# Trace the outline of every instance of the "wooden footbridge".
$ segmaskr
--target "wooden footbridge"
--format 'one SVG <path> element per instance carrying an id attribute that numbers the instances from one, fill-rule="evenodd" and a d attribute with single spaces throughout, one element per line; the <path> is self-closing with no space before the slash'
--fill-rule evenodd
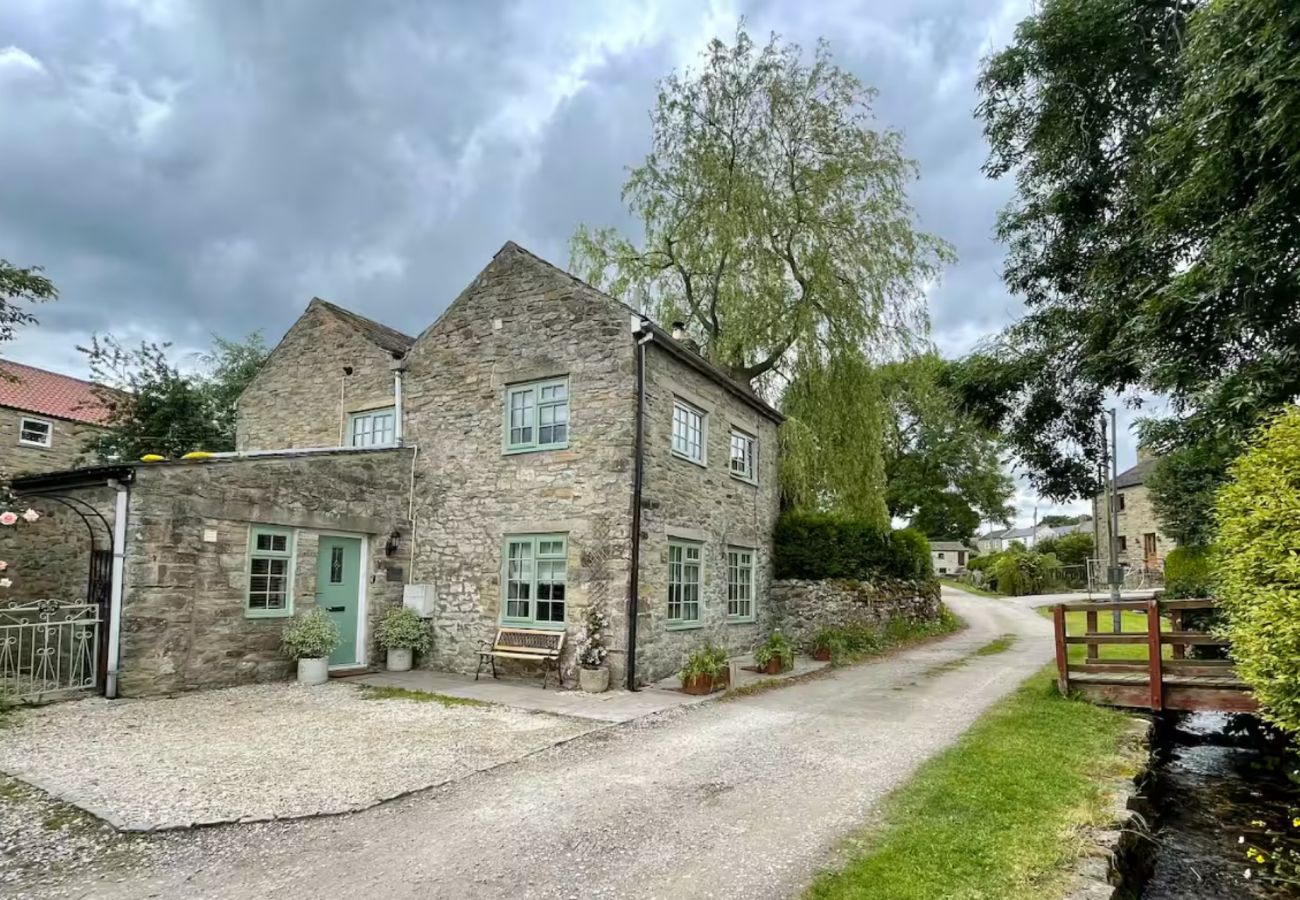
<path id="1" fill-rule="evenodd" d="M 1227 642 L 1204 631 L 1190 630 L 1187 612 L 1214 609 L 1214 601 L 1205 599 L 1155 600 L 1062 603 L 1053 608 L 1059 688 L 1064 695 L 1073 691 L 1085 698 L 1104 705 L 1155 710 L 1205 710 L 1253 712 L 1257 705 L 1246 684 L 1239 680 L 1229 659 L 1188 658 L 1191 647 L 1223 647 Z M 1098 630 L 1100 624 L 1110 625 L 1117 610 L 1130 629 L 1137 625 L 1135 612 L 1145 626 L 1139 630 Z M 1085 627 L 1082 634 L 1068 633 L 1072 618 L 1076 628 L 1082 611 Z"/>

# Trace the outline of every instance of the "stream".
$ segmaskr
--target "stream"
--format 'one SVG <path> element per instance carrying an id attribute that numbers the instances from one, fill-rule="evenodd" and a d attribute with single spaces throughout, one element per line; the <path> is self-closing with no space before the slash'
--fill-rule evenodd
<path id="1" fill-rule="evenodd" d="M 1292 821 L 1300 812 L 1300 788 L 1286 776 L 1287 767 L 1252 717 L 1217 713 L 1192 713 L 1164 722 L 1151 793 L 1158 816 L 1154 870 L 1140 897 L 1144 900 L 1228 900 L 1232 898 L 1300 898 L 1300 887 L 1273 879 L 1275 854 L 1300 860 L 1300 829 Z M 1246 857 L 1251 846 L 1266 854 L 1264 864 Z M 1295 878 L 1294 862 L 1286 870 Z"/>

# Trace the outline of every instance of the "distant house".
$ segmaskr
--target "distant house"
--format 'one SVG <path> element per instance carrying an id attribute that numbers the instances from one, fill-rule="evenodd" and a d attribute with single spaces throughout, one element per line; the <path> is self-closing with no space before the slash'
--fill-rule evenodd
<path id="1" fill-rule="evenodd" d="M 1157 461 L 1144 447 L 1138 447 L 1138 464 L 1118 474 L 1115 481 L 1116 502 L 1118 526 L 1116 536 L 1118 562 L 1123 566 L 1153 570 L 1162 570 L 1165 555 L 1177 546 L 1176 542 L 1161 531 L 1145 483 L 1153 471 Z M 1104 557 L 1108 539 L 1107 518 L 1110 510 L 1104 493 L 1093 498 L 1093 520 L 1090 524 L 1099 554 Z"/>
<path id="2" fill-rule="evenodd" d="M 969 560 L 976 553 L 970 546 L 958 541 L 930 540 L 932 561 L 935 573 L 939 575 L 956 574 L 965 571 Z"/>
<path id="3" fill-rule="evenodd" d="M 976 538 L 976 548 L 983 553 L 996 552 L 1008 549 L 1013 543 L 1019 543 L 1027 548 L 1032 547 L 1039 541 L 1055 536 L 1056 532 L 1051 526 L 1040 524 L 1033 526 L 986 532 Z"/>
<path id="4" fill-rule="evenodd" d="M 979 535 L 974 539 L 974 543 L 977 550 L 982 553 L 988 553 L 997 552 L 1003 549 L 1001 541 L 1001 536 L 1009 529 L 1003 528 L 995 528 Z"/>
<path id="5" fill-rule="evenodd" d="M 1080 522 L 1070 525 L 1052 526 L 1053 536 L 1058 538 L 1073 534 L 1084 534 L 1093 535 L 1095 526 L 1091 516 L 1082 516 Z"/>
<path id="6" fill-rule="evenodd" d="M 70 468 L 81 458 L 86 441 L 102 431 L 107 412 L 95 394 L 90 382 L 47 370 L 6 360 L 0 360 L 0 470 L 6 477 Z"/>

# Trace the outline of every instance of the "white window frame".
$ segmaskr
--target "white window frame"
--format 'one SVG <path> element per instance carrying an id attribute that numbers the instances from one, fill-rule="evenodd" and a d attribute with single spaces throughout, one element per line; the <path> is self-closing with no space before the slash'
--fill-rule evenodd
<path id="1" fill-rule="evenodd" d="M 396 413 L 395 406 L 384 407 L 350 413 L 348 419 L 347 446 L 357 448 L 394 446 L 396 439 Z M 381 416 L 388 416 L 389 427 L 378 432 L 381 436 L 386 432 L 389 436 L 387 440 L 374 440 L 375 433 L 374 419 Z M 365 423 L 365 428 L 359 433 L 367 437 L 363 442 L 358 442 L 358 423 Z"/>
<path id="2" fill-rule="evenodd" d="M 253 524 L 249 528 L 247 576 L 244 592 L 244 613 L 246 618 L 274 618 L 289 617 L 293 616 L 297 542 L 296 530 L 287 527 Z M 269 594 L 269 577 L 275 577 L 270 573 L 271 561 L 284 561 L 286 565 L 285 580 L 285 599 L 283 607 L 272 608 L 253 606 L 254 593 Z M 285 537 L 285 549 L 259 548 L 257 539 L 261 535 Z M 253 586 L 255 577 L 268 577 L 268 589 L 255 593 Z M 254 572 L 256 560 L 268 560 L 267 573 L 261 576 Z M 269 595 L 266 600 L 269 604 Z"/>
<path id="3" fill-rule="evenodd" d="M 732 477 L 751 484 L 757 484 L 758 479 L 757 470 L 758 441 L 756 437 L 737 428 L 733 427 L 730 433 L 729 443 L 728 468 Z M 737 452 L 737 442 L 742 444 L 744 467 L 739 469 L 735 466 L 738 459 Z"/>
<path id="4" fill-rule="evenodd" d="M 755 551 L 749 547 L 731 546 L 727 548 L 727 621 L 734 623 L 747 623 L 754 622 L 756 618 Z M 746 574 L 744 579 L 737 577 L 742 573 Z"/>
<path id="5" fill-rule="evenodd" d="M 48 448 L 52 446 L 54 427 L 53 421 L 39 417 L 29 416 L 22 416 L 19 423 L 18 438 L 18 444 L 25 446 Z M 38 424 L 46 428 L 44 441 L 31 440 L 23 437 L 28 423 Z"/>
<path id="6" fill-rule="evenodd" d="M 688 628 L 702 627 L 702 596 L 704 555 L 702 543 L 676 539 L 671 539 L 668 544 L 667 611 L 666 627 L 683 629 Z M 693 571 L 693 579 L 688 577 Z M 693 611 L 693 616 L 686 614 Z"/>
<path id="7" fill-rule="evenodd" d="M 673 455 L 701 466 L 706 466 L 708 423 L 708 412 L 678 397 L 674 397 L 671 437 L 671 448 Z M 692 442 L 691 427 L 692 419 L 696 426 L 696 441 Z"/>
<path id="8" fill-rule="evenodd" d="M 541 628 L 565 629 L 567 625 L 570 600 L 568 585 L 568 538 L 566 534 L 514 534 L 503 537 L 500 621 L 504 624 Z M 537 619 L 539 584 L 564 584 L 564 597 L 560 602 L 564 608 L 561 620 Z M 553 576 L 545 581 L 538 579 L 541 564 L 553 565 L 559 562 L 561 576 L 558 582 Z M 512 583 L 519 583 L 528 587 L 528 597 L 509 598 Z M 514 545 L 528 550 L 527 556 L 510 556 Z M 525 610 L 522 614 L 514 604 L 525 604 Z M 545 602 L 556 603 L 552 596 Z M 518 567 L 513 567 L 511 563 L 518 563 Z"/>
<path id="9" fill-rule="evenodd" d="M 567 374 L 566 376 L 507 385 L 504 400 L 503 433 L 503 452 L 507 454 L 532 452 L 567 448 L 572 432 L 571 412 L 573 399 Z M 562 440 L 541 441 L 542 428 L 564 426 L 564 436 Z M 519 410 L 527 414 L 526 421 L 515 427 L 513 419 L 516 397 L 524 399 L 525 405 Z M 544 398 L 543 394 L 547 389 L 563 388 L 563 398 Z M 528 440 L 513 440 L 512 431 L 516 428 L 529 430 Z M 548 424 L 542 424 L 543 410 L 551 410 L 552 421 Z"/>

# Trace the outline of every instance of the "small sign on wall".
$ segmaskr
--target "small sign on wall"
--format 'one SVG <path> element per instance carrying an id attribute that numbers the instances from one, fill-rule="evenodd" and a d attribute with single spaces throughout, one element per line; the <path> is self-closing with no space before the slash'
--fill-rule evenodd
<path id="1" fill-rule="evenodd" d="M 218 540 L 218 531 L 214 528 L 205 528 L 203 531 L 202 538 L 203 542 L 210 543 L 216 543 Z"/>

